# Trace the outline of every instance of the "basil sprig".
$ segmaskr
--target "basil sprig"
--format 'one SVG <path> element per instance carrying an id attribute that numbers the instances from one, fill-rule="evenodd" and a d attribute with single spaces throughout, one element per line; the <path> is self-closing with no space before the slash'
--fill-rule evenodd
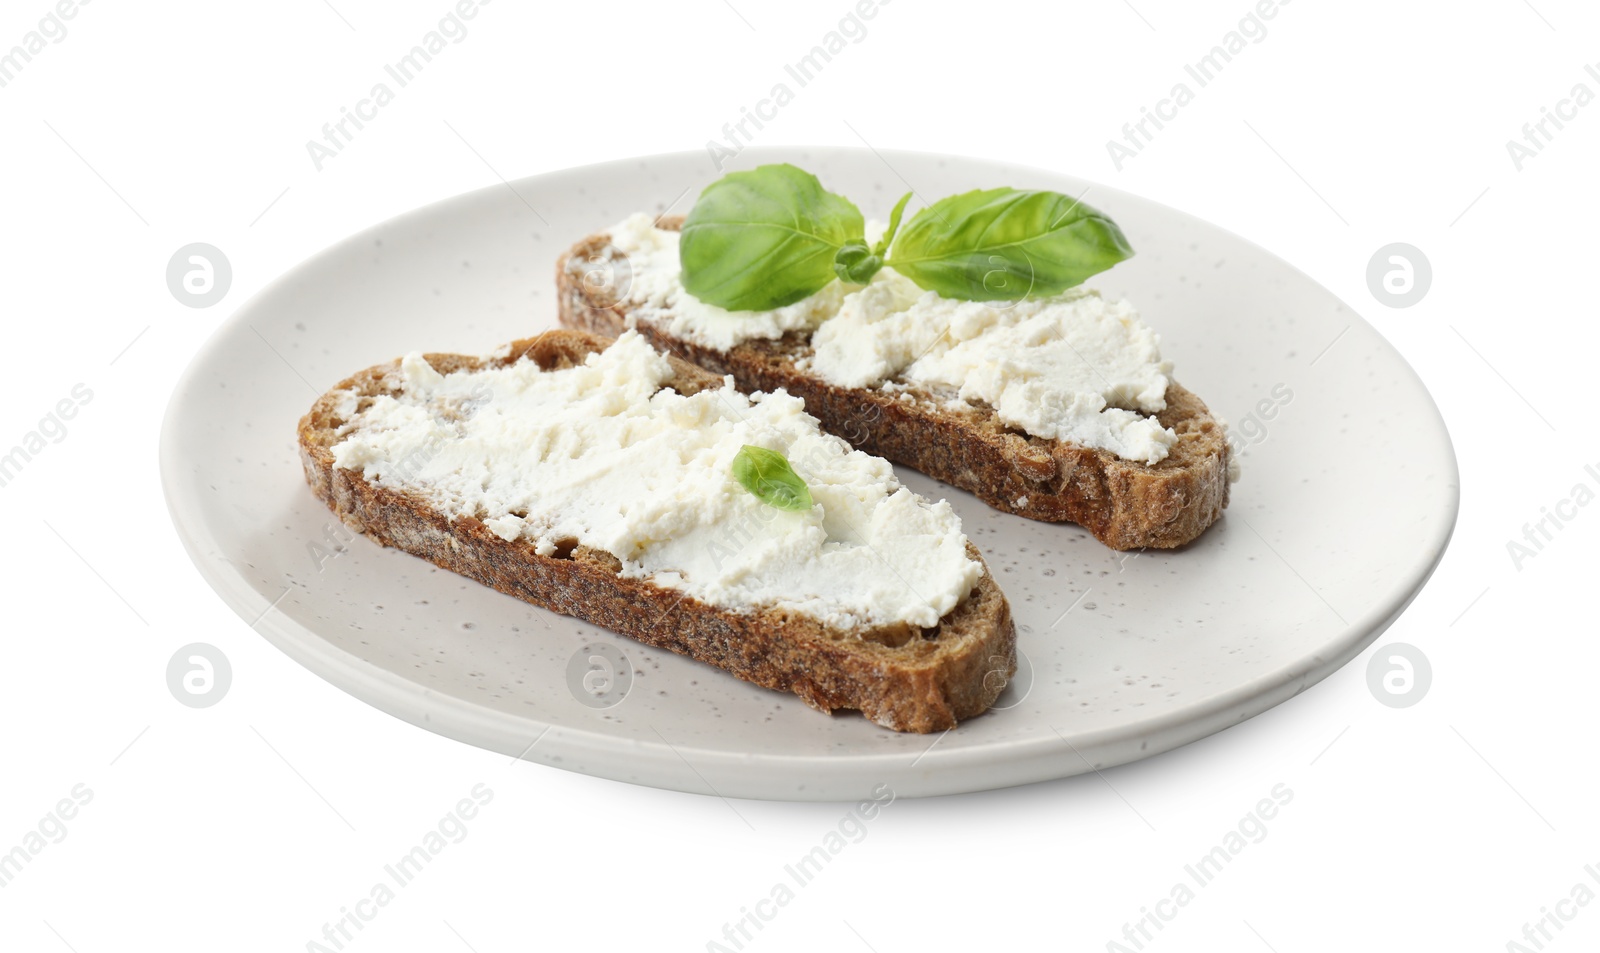
<path id="1" fill-rule="evenodd" d="M 744 445 L 732 461 L 731 474 L 747 490 L 768 505 L 776 508 L 803 512 L 812 509 L 813 501 L 807 484 L 796 474 L 783 454 L 756 446 Z"/>
<path id="2" fill-rule="evenodd" d="M 974 191 L 942 199 L 914 214 L 902 231 L 900 223 L 910 192 L 897 202 L 884 236 L 874 245 L 866 243 L 862 213 L 850 200 L 825 190 L 815 176 L 786 163 L 730 174 L 707 187 L 685 221 L 680 247 L 684 287 L 695 297 L 731 311 L 769 310 L 802 300 L 837 280 L 864 285 L 887 264 L 922 288 L 959 300 L 990 301 L 1059 294 L 1134 254 L 1121 230 L 1108 216 L 1058 192 L 1004 188 Z"/>
<path id="3" fill-rule="evenodd" d="M 868 247 L 864 240 L 849 242 L 841 248 L 835 258 L 834 266 L 835 274 L 840 280 L 856 284 L 866 284 L 881 269 L 889 246 L 899 228 L 904 209 L 913 193 L 907 192 L 897 203 L 892 213 L 888 228 L 876 246 Z"/>

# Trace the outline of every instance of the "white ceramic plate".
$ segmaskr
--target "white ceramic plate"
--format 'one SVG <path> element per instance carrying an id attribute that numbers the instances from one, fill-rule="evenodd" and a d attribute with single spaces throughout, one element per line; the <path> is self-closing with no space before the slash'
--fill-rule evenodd
<path id="1" fill-rule="evenodd" d="M 1240 431 L 1245 472 L 1223 519 L 1183 552 L 1112 553 L 1079 528 L 1015 519 L 907 469 L 900 476 L 921 495 L 950 498 L 1010 598 L 1026 663 L 997 709 L 942 736 L 896 735 L 852 714 L 819 715 L 792 696 L 756 688 L 703 665 L 526 604 L 344 531 L 305 486 L 295 452 L 294 425 L 318 394 L 352 372 L 414 349 L 476 353 L 554 325 L 553 261 L 567 245 L 636 211 L 685 210 L 717 173 L 704 153 L 684 153 L 563 171 L 459 196 L 396 218 L 338 244 L 293 270 L 239 310 L 201 351 L 176 389 L 163 430 L 160 465 L 175 524 L 196 564 L 226 602 L 275 645 L 334 685 L 413 724 L 511 756 L 610 778 L 729 797 L 855 799 L 881 782 L 908 796 L 964 792 L 1060 777 L 1161 753 L 1257 715 L 1323 678 L 1367 646 L 1410 602 L 1442 555 L 1457 516 L 1458 475 L 1447 431 L 1428 393 L 1404 360 L 1348 306 L 1270 253 L 1193 217 L 1099 185 L 1086 198 L 1121 224 L 1139 254 L 1091 284 L 1132 298 L 1159 333 L 1179 379 Z M 972 159 L 868 150 L 746 150 L 736 166 L 793 160 L 880 219 L 908 188 L 929 200 L 973 188 L 1007 185 L 1083 193 L 1089 183 L 1053 173 Z M 608 657 L 626 667 L 606 689 Z"/>

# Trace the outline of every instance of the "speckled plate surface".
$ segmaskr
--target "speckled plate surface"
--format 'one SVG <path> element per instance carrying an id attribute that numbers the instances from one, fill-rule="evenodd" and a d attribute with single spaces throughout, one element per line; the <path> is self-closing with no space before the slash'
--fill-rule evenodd
<path id="1" fill-rule="evenodd" d="M 414 349 L 476 353 L 555 324 L 553 261 L 568 244 L 637 210 L 684 210 L 717 173 L 705 153 L 683 153 L 568 170 L 474 192 L 417 210 L 350 238 L 297 267 L 239 310 L 201 351 L 175 391 L 163 429 L 160 465 L 174 522 L 197 566 L 226 602 L 284 652 L 335 685 L 411 724 L 540 764 L 677 790 L 763 798 L 847 799 L 886 782 L 903 796 L 964 792 L 1054 778 L 1147 757 L 1236 724 L 1306 689 L 1357 654 L 1403 611 L 1443 554 L 1458 510 L 1458 473 L 1448 436 L 1429 394 L 1402 358 L 1362 319 L 1306 276 L 1252 244 L 1187 215 L 1099 185 L 1087 199 L 1119 221 L 1139 255 L 1092 284 L 1132 298 L 1159 333 L 1178 378 L 1237 428 L 1245 469 L 1224 519 L 1183 552 L 1112 553 L 1075 526 L 1042 524 L 1000 514 L 967 495 L 902 468 L 903 479 L 922 495 L 950 498 L 1014 606 L 1024 667 L 995 710 L 942 736 L 895 735 L 853 714 L 819 715 L 794 697 L 753 687 L 708 667 L 507 597 L 343 530 L 302 482 L 293 429 L 316 395 L 352 372 Z M 929 199 L 982 186 L 1044 187 L 1081 195 L 1088 183 L 1053 173 L 972 159 L 860 150 L 746 150 L 736 166 L 793 160 L 880 219 L 909 184 Z"/>

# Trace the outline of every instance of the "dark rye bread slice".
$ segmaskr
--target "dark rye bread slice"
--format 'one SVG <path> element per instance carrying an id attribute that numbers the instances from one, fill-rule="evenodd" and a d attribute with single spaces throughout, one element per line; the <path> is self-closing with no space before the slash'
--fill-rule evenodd
<path id="1" fill-rule="evenodd" d="M 1036 520 L 1077 523 L 1113 549 L 1172 548 L 1192 541 L 1220 517 L 1229 500 L 1229 449 L 1223 428 L 1198 397 L 1175 382 L 1169 384 L 1159 422 L 1179 435 L 1168 456 L 1154 465 L 1125 460 L 1109 452 L 1031 436 L 1000 421 L 993 408 L 975 402 L 965 411 L 945 406 L 953 396 L 896 381 L 896 391 L 837 387 L 795 365 L 813 353 L 808 332 L 790 332 L 775 340 L 750 340 L 725 352 L 676 338 L 646 318 L 634 326 L 658 348 L 719 374 L 731 374 L 740 389 L 749 392 L 783 389 L 804 399 L 806 408 L 826 429 L 865 451 L 911 467 L 971 493 L 999 510 Z M 604 281 L 585 281 L 589 263 L 609 257 L 610 237 L 602 232 L 582 240 L 559 259 L 556 267 L 560 320 L 565 326 L 614 337 L 627 328 L 630 304 Z M 680 228 L 682 217 L 664 217 L 661 228 Z"/>
<path id="2" fill-rule="evenodd" d="M 615 630 L 647 644 L 707 662 L 764 687 L 792 692 L 818 710 L 858 709 L 876 724 L 899 731 L 928 732 L 947 729 L 988 709 L 1015 671 L 1015 630 L 1007 600 L 987 570 L 968 597 L 929 630 L 903 626 L 851 631 L 830 630 L 813 618 L 773 609 L 737 612 L 715 607 L 644 580 L 619 577 L 620 563 L 612 554 L 573 543 L 549 557 L 537 554 L 531 541 L 503 541 L 476 518 L 444 516 L 418 494 L 371 484 L 358 472 L 335 467 L 332 452 L 350 407 L 348 391 L 359 395 L 358 412 L 374 397 L 402 386 L 398 360 L 356 373 L 319 398 L 299 424 L 298 439 L 305 475 L 314 492 L 350 528 L 527 602 Z M 611 341 L 576 331 L 554 330 L 513 343 L 505 356 L 487 360 L 462 355 L 428 354 L 424 358 L 440 373 L 507 365 L 527 356 L 545 370 L 571 367 Z M 722 384 L 721 378 L 673 358 L 676 376 L 668 385 L 685 395 Z M 982 562 L 977 549 L 968 543 L 968 556 Z"/>

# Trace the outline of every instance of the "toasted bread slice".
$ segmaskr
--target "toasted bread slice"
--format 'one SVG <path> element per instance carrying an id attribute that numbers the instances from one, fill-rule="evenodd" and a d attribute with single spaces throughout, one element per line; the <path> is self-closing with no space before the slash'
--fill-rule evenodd
<path id="1" fill-rule="evenodd" d="M 631 303 L 585 281 L 579 264 L 616 253 L 606 233 L 584 238 L 559 259 L 556 266 L 561 321 L 565 326 L 613 337 L 632 327 L 661 349 L 718 374 L 732 375 L 740 389 L 749 392 L 783 389 L 804 399 L 807 411 L 820 420 L 824 428 L 868 452 L 911 467 L 971 493 L 1001 511 L 1039 520 L 1078 523 L 1112 549 L 1173 548 L 1192 541 L 1220 517 L 1229 500 L 1229 450 L 1224 429 L 1197 396 L 1173 381 L 1156 420 L 1179 435 L 1168 456 L 1153 465 L 1127 460 L 1109 452 L 1031 436 L 1001 421 L 993 408 L 974 402 L 964 411 L 947 407 L 949 396 L 901 380 L 892 388 L 840 388 L 796 365 L 813 354 L 809 332 L 789 332 L 779 339 L 746 341 L 724 352 L 679 338 L 631 311 Z M 680 216 L 660 219 L 660 228 L 680 228 Z"/>
<path id="2" fill-rule="evenodd" d="M 319 398 L 299 424 L 298 439 L 305 474 L 314 492 L 351 528 L 502 592 L 716 666 L 757 685 L 794 693 L 818 710 L 858 709 L 876 724 L 899 731 L 942 731 L 989 708 L 1015 670 L 1015 632 L 1009 605 L 987 568 L 968 596 L 929 630 L 900 625 L 853 631 L 832 630 L 813 617 L 769 608 L 736 613 L 641 578 L 623 578 L 615 555 L 585 546 L 560 547 L 554 555 L 539 555 L 530 539 L 506 541 L 473 517 L 449 518 L 418 494 L 368 482 L 359 471 L 335 467 L 333 449 L 343 438 L 343 425 L 376 397 L 403 386 L 399 360 L 356 373 Z M 545 370 L 575 366 L 611 342 L 577 331 L 555 330 L 511 344 L 505 354 L 491 359 L 432 353 L 423 357 L 439 373 L 507 365 L 526 357 Z M 674 358 L 671 388 L 683 394 L 722 386 L 721 378 Z M 968 556 L 982 562 L 977 550 L 968 542 Z"/>

